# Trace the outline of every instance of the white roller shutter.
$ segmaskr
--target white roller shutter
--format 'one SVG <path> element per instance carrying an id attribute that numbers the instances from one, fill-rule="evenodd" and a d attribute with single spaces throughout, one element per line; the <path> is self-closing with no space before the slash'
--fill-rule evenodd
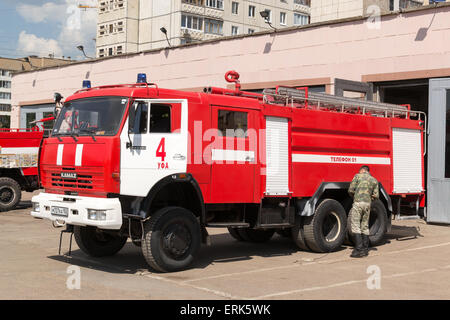
<path id="1" fill-rule="evenodd" d="M 423 191 L 422 188 L 422 165 L 421 134 L 419 130 L 397 128 L 393 128 L 393 159 L 394 193 L 415 193 Z"/>
<path id="2" fill-rule="evenodd" d="M 289 192 L 289 154 L 288 119 L 276 117 L 266 117 L 266 165 L 267 163 L 266 172 L 266 195 L 287 195 Z"/>

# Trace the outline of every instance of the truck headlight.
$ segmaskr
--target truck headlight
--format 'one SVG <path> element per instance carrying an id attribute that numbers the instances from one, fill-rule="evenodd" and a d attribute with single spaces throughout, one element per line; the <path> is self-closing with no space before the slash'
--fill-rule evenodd
<path id="1" fill-rule="evenodd" d="M 36 212 L 40 212 L 40 206 L 38 202 L 33 202 L 32 205 L 33 211 Z"/>
<path id="2" fill-rule="evenodd" d="M 106 220 L 106 210 L 100 210 L 92 209 L 88 209 L 88 219 L 91 220 Z"/>

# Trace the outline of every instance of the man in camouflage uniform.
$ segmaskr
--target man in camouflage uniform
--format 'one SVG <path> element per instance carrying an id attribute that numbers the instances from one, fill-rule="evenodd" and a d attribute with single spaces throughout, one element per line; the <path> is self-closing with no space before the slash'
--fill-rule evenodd
<path id="1" fill-rule="evenodd" d="M 368 255 L 369 239 L 369 218 L 371 206 L 371 201 L 379 198 L 379 192 L 378 181 L 370 175 L 370 171 L 369 167 L 364 165 L 360 169 L 359 173 L 355 175 L 350 185 L 348 192 L 353 198 L 353 205 L 350 212 L 351 230 L 354 235 L 355 243 L 355 247 L 350 257 L 363 257 Z"/>

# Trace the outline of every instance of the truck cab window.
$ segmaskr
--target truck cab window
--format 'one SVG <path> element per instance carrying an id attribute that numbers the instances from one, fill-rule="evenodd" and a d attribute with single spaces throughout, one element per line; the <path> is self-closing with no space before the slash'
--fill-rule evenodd
<path id="1" fill-rule="evenodd" d="M 170 105 L 162 104 L 152 104 L 150 114 L 150 133 L 171 133 L 171 109 Z"/>
<path id="2" fill-rule="evenodd" d="M 138 134 L 147 133 L 148 115 L 148 105 L 145 103 L 137 103 L 135 121 L 135 125 L 133 129 L 133 133 Z"/>
<path id="3" fill-rule="evenodd" d="M 218 130 L 219 136 L 229 136 L 241 138 L 245 138 L 247 135 L 247 112 L 241 112 L 226 110 L 218 110 Z"/>

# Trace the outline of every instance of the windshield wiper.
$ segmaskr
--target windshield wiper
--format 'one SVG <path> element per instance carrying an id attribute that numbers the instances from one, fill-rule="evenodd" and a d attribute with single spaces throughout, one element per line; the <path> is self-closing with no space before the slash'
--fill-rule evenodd
<path id="1" fill-rule="evenodd" d="M 97 141 L 94 135 L 95 130 L 87 128 L 81 128 L 83 129 L 79 129 L 79 133 L 88 133 L 88 134 L 95 142 Z"/>
<path id="2" fill-rule="evenodd" d="M 78 142 L 78 139 L 76 138 L 77 134 L 73 132 L 69 133 L 61 134 L 63 133 L 58 133 L 51 135 L 57 137 L 59 141 L 61 141 L 63 140 L 59 137 L 68 136 L 72 137 L 75 141 L 76 142 Z"/>

